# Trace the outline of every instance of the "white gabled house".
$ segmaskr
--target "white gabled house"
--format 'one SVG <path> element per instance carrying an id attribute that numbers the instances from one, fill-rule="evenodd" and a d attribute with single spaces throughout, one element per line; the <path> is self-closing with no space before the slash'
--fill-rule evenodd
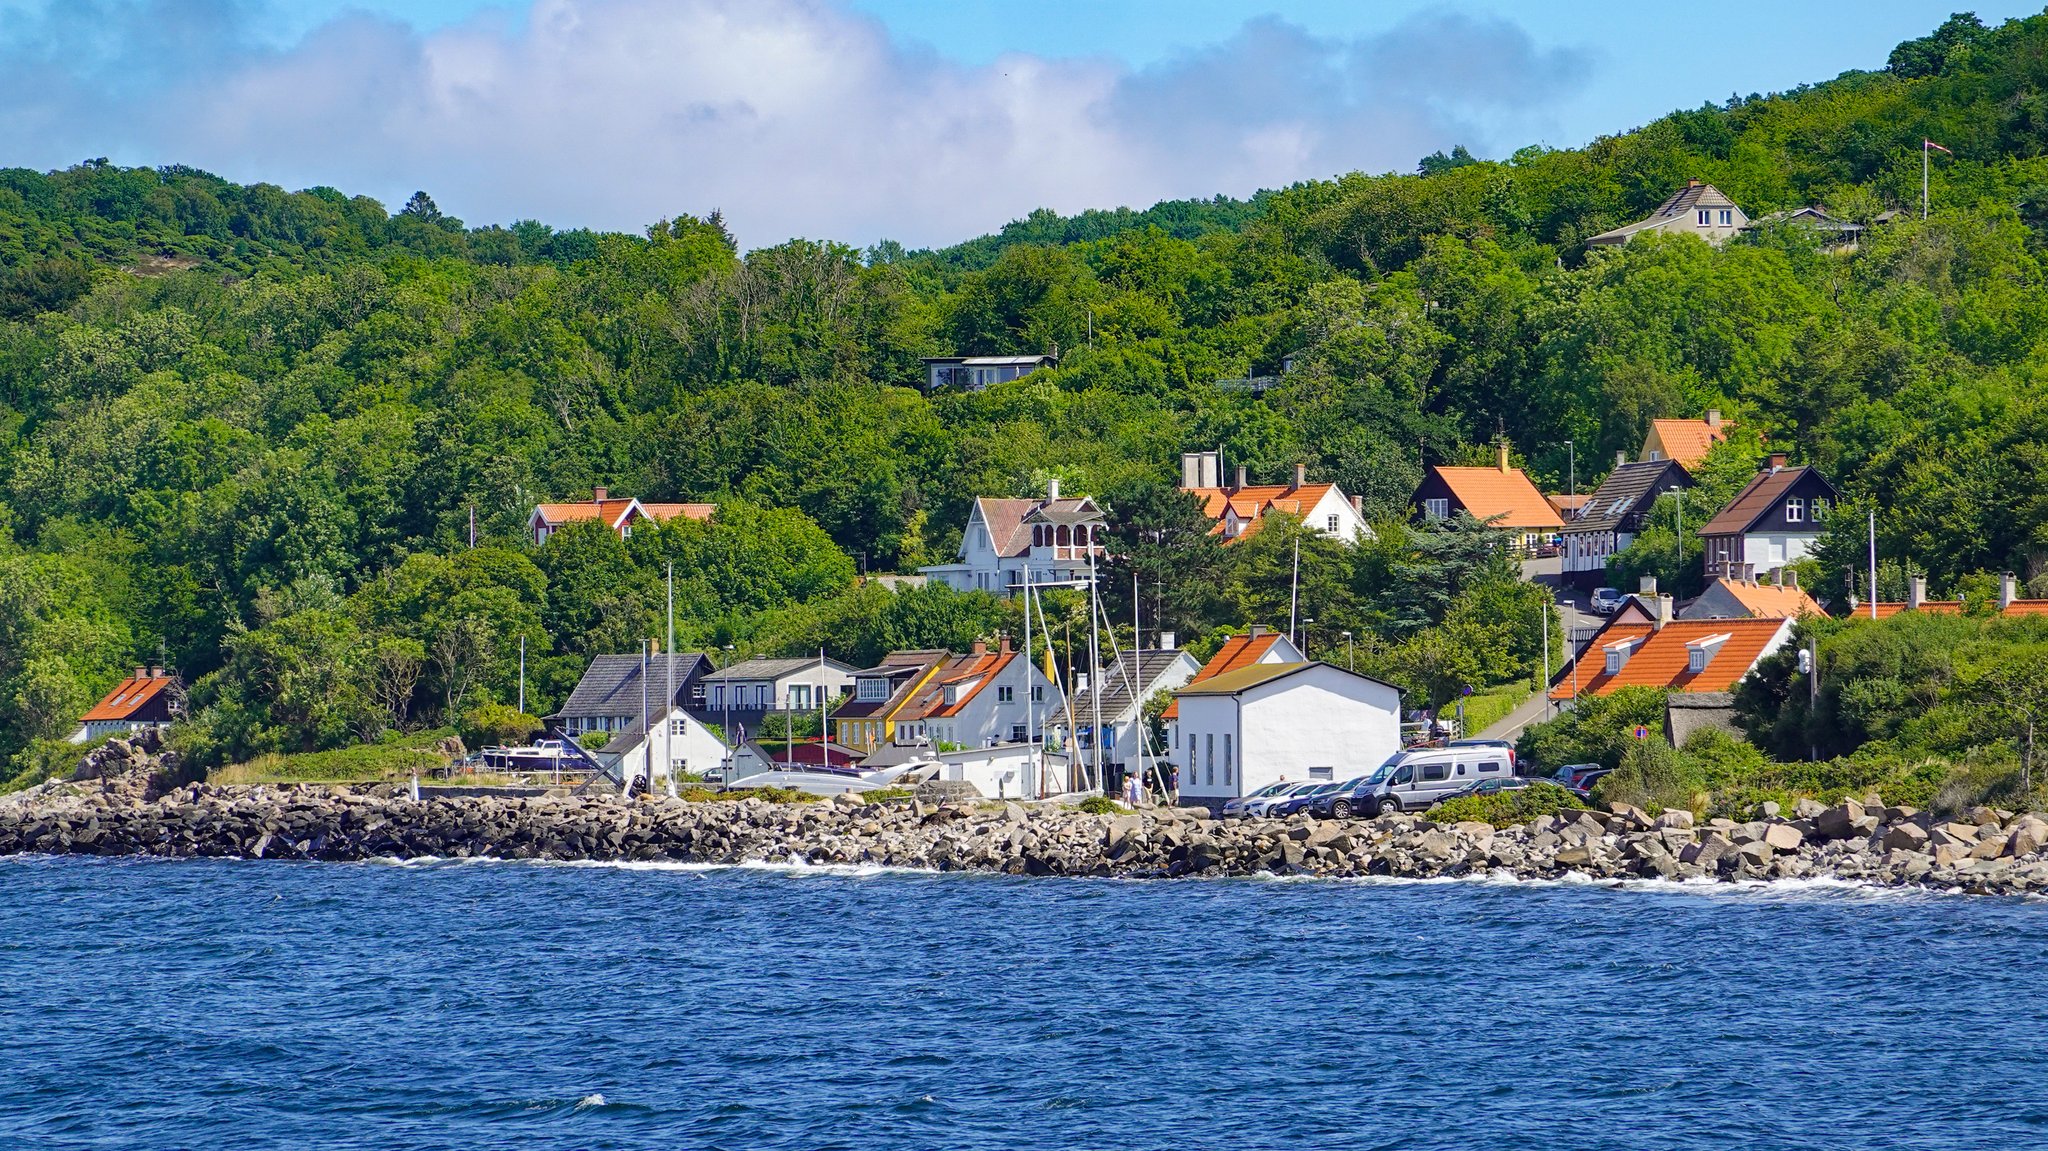
<path id="1" fill-rule="evenodd" d="M 1218 451 L 1183 453 L 1180 489 L 1200 501 L 1205 515 L 1216 523 L 1212 531 L 1227 544 L 1254 533 L 1266 515 L 1277 512 L 1295 515 L 1310 530 L 1346 544 L 1355 544 L 1361 537 L 1370 538 L 1373 532 L 1365 519 L 1359 498 L 1347 496 L 1336 483 L 1309 483 L 1305 465 L 1296 464 L 1291 484 L 1255 485 L 1248 482 L 1246 467 L 1236 467 L 1234 484 L 1226 486 L 1221 482 L 1221 455 Z"/>
<path id="2" fill-rule="evenodd" d="M 1045 499 L 978 497 L 963 531 L 958 562 L 919 569 L 929 578 L 962 591 L 985 591 L 1005 598 L 1022 592 L 1027 570 L 1033 587 L 1053 585 L 1086 586 L 1092 565 L 1100 566 L 1104 559 L 1105 517 L 1092 498 L 1061 498 L 1058 479 L 1050 481 Z"/>
<path id="3" fill-rule="evenodd" d="M 1181 802 L 1215 807 L 1279 781 L 1337 780 L 1368 772 L 1400 750 L 1400 690 L 1393 685 L 1318 661 L 1250 665 L 1187 685 L 1177 695 Z"/>
<path id="4" fill-rule="evenodd" d="M 1091 773 L 1098 758 L 1103 768 L 1101 783 L 1113 789 L 1125 775 L 1144 764 L 1149 777 L 1151 764 L 1168 761 L 1170 748 L 1154 743 L 1148 747 L 1144 705 L 1158 693 L 1175 691 L 1193 680 L 1202 666 L 1188 651 L 1171 649 L 1125 652 L 1103 669 L 1099 682 L 1083 682 L 1073 694 L 1070 707 L 1043 717 L 1051 742 L 1071 747 L 1075 761 L 1087 764 Z M 1100 714 L 1100 736 L 1096 733 L 1098 709 Z"/>
<path id="5" fill-rule="evenodd" d="M 653 791 L 664 790 L 668 781 L 687 773 L 700 775 L 723 764 L 732 751 L 710 728 L 683 709 L 672 704 L 665 719 L 657 714 L 654 718 L 651 735 L 641 727 L 637 716 L 595 755 L 601 763 L 614 768 L 629 785 L 636 779 Z"/>

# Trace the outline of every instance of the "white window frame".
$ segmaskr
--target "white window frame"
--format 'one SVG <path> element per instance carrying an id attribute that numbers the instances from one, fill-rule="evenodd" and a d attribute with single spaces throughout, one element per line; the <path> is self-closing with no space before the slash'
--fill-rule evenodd
<path id="1" fill-rule="evenodd" d="M 1784 506 L 1785 517 L 1786 523 L 1806 523 L 1806 501 L 1801 497 L 1794 496 L 1787 499 Z"/>
<path id="2" fill-rule="evenodd" d="M 1450 518 L 1449 498 L 1430 498 L 1424 500 L 1424 507 L 1425 517 L 1432 520 L 1442 520 Z"/>

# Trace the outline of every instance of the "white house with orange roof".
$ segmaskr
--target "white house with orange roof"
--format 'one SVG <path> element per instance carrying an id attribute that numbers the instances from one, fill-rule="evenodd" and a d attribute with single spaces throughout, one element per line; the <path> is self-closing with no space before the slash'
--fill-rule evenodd
<path id="1" fill-rule="evenodd" d="M 158 667 L 136 667 L 133 675 L 126 678 L 80 718 L 80 725 L 69 738 L 70 743 L 81 744 L 109 736 L 127 736 L 143 730 L 164 730 L 183 714 L 184 696 L 182 682 L 175 674 Z"/>
<path id="2" fill-rule="evenodd" d="M 1187 683 L 1192 685 L 1214 677 L 1255 665 L 1304 662 L 1305 656 L 1286 635 L 1274 632 L 1261 625 L 1253 625 L 1246 633 L 1228 637 L 1218 651 L 1207 660 Z M 1180 706 L 1178 696 L 1164 708 L 1161 719 L 1166 725 L 1170 761 L 1184 768 L 1189 764 L 1178 725 Z"/>
<path id="3" fill-rule="evenodd" d="M 1822 607 L 1798 584 L 1795 570 L 1785 574 L 1790 578 L 1779 581 L 1764 582 L 1751 578 L 1718 577 L 1697 597 L 1679 613 L 1679 618 L 1687 620 L 1712 619 L 1793 619 L 1824 614 Z"/>
<path id="4" fill-rule="evenodd" d="M 556 532 L 571 523 L 593 521 L 603 523 L 622 538 L 629 538 L 635 523 L 659 523 L 680 518 L 701 521 L 708 521 L 716 511 L 716 505 L 709 503 L 644 503 L 636 498 L 612 498 L 605 487 L 595 487 L 589 501 L 537 504 L 530 516 L 528 527 L 535 544 L 542 544 Z"/>
<path id="5" fill-rule="evenodd" d="M 963 532 L 956 563 L 920 568 L 922 575 L 960 591 L 985 591 L 1005 598 L 1023 592 L 1028 571 L 1031 586 L 1087 586 L 1093 568 L 1103 563 L 1106 522 L 1100 507 L 1089 497 L 1062 498 L 1058 479 L 1052 479 L 1044 499 L 977 497 Z"/>
<path id="6" fill-rule="evenodd" d="M 1372 535 L 1357 498 L 1347 497 L 1335 483 L 1309 483 L 1305 465 L 1297 464 L 1291 485 L 1250 485 L 1245 466 L 1236 467 L 1235 482 L 1227 486 L 1221 483 L 1221 452 L 1183 453 L 1181 490 L 1200 499 L 1204 513 L 1217 524 L 1213 530 L 1227 544 L 1253 533 L 1267 514 L 1278 512 L 1298 516 L 1309 529 L 1347 544 Z"/>

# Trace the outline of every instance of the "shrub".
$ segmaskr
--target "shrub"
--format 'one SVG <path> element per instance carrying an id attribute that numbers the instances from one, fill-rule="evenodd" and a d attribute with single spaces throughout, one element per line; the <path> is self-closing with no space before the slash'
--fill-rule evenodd
<path id="1" fill-rule="evenodd" d="M 882 787 L 858 794 L 858 798 L 867 803 L 899 802 L 913 798 L 915 794 L 913 789 L 902 787 Z"/>
<path id="2" fill-rule="evenodd" d="M 587 731 L 576 737 L 577 743 L 586 750 L 593 751 L 599 751 L 609 743 L 613 737 L 611 733 L 600 731 Z"/>
<path id="3" fill-rule="evenodd" d="M 720 791 L 716 791 L 700 787 L 690 787 L 680 791 L 680 798 L 692 803 L 738 801 L 748 799 L 759 799 L 773 803 L 806 803 L 819 802 L 822 797 L 793 788 L 777 787 L 744 788 Z"/>
<path id="4" fill-rule="evenodd" d="M 507 704 L 487 703 L 470 710 L 462 715 L 458 732 L 466 745 L 472 749 L 493 746 L 522 744 L 534 733 L 543 727 L 542 721 Z"/>
<path id="5" fill-rule="evenodd" d="M 1114 815 L 1124 811 L 1123 806 L 1107 796 L 1096 795 L 1085 798 L 1076 805 L 1079 810 L 1085 813 L 1100 815 Z"/>
<path id="6" fill-rule="evenodd" d="M 1651 811 L 1673 808 L 1706 807 L 1705 787 L 1694 764 L 1689 764 L 1663 737 L 1652 735 L 1627 750 L 1618 769 L 1598 782 L 1594 789 L 1594 799 L 1603 807 L 1626 804 Z"/>
<path id="7" fill-rule="evenodd" d="M 1496 827 L 1524 824 L 1539 817 L 1561 811 L 1582 809 L 1586 806 L 1572 793 L 1557 784 L 1538 781 L 1525 788 L 1488 795 L 1464 796 L 1435 805 L 1428 811 L 1428 819 L 1437 823 L 1475 821 L 1489 823 Z"/>

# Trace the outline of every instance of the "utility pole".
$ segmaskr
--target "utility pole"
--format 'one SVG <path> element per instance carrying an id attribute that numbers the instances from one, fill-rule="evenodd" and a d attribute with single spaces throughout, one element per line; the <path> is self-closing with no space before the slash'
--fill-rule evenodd
<path id="1" fill-rule="evenodd" d="M 518 692 L 518 709 L 521 714 L 526 714 L 526 637 L 522 634 L 519 639 L 519 669 Z"/>
<path id="2" fill-rule="evenodd" d="M 1300 537 L 1297 530 L 1294 541 L 1293 553 L 1289 624 L 1290 642 L 1299 645 L 1299 637 L 1297 621 L 1299 590 Z"/>
<path id="3" fill-rule="evenodd" d="M 666 646 L 664 650 L 665 679 L 664 734 L 665 775 L 668 779 L 670 792 L 674 791 L 673 723 L 670 717 L 675 704 L 674 666 L 673 565 L 672 561 L 666 565 Z"/>
<path id="4" fill-rule="evenodd" d="M 1355 672 L 1355 662 L 1353 644 L 1353 633 L 1346 629 L 1342 634 L 1346 644 L 1347 660 L 1347 670 Z"/>
<path id="5" fill-rule="evenodd" d="M 1878 619 L 1877 604 L 1877 560 L 1875 530 L 1875 513 L 1874 508 L 1869 512 L 1868 545 L 1869 581 L 1869 617 L 1873 620 Z"/>

